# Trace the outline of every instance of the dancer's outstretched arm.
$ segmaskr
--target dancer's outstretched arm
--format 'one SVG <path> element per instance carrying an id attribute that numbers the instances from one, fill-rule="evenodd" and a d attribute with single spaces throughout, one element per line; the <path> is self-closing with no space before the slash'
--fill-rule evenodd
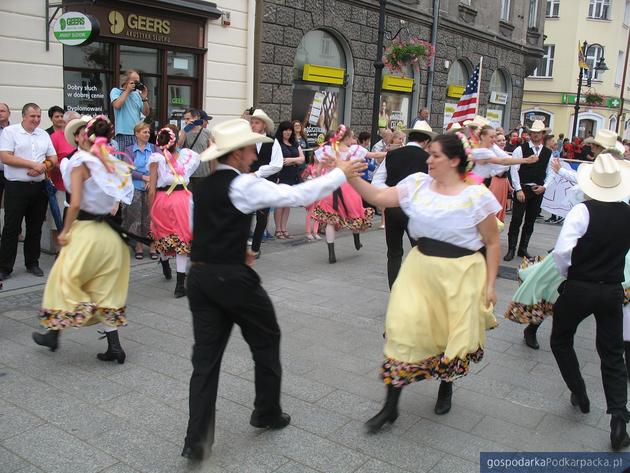
<path id="1" fill-rule="evenodd" d="M 400 203 L 398 191 L 396 187 L 378 188 L 372 185 L 360 178 L 353 178 L 348 181 L 356 191 L 367 201 L 373 205 L 380 208 L 400 207 Z"/>

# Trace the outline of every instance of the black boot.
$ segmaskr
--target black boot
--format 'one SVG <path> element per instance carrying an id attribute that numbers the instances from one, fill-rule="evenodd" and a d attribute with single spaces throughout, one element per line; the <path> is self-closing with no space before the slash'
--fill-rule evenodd
<path id="1" fill-rule="evenodd" d="M 533 259 L 532 257 L 527 251 L 528 246 L 530 238 L 531 238 L 531 234 L 527 234 L 523 233 L 521 236 L 519 247 L 517 252 L 517 256 L 522 257 L 524 257 L 528 259 Z"/>
<path id="2" fill-rule="evenodd" d="M 327 243 L 328 249 L 328 260 L 330 264 L 336 263 L 336 258 L 335 254 L 334 243 Z"/>
<path id="3" fill-rule="evenodd" d="M 625 360 L 626 368 L 629 381 L 630 381 L 630 342 L 625 342 L 624 340 Z"/>
<path id="4" fill-rule="evenodd" d="M 387 391 L 386 400 L 384 405 L 380 412 L 366 422 L 365 424 L 368 433 L 375 433 L 382 428 L 385 423 L 394 423 L 398 417 L 399 413 L 397 408 L 402 388 L 396 388 L 390 384 L 387 387 Z"/>
<path id="5" fill-rule="evenodd" d="M 162 266 L 162 268 L 163 274 L 166 280 L 171 280 L 172 278 L 172 273 L 168 259 L 164 260 L 161 259 L 160 262 Z"/>
<path id="6" fill-rule="evenodd" d="M 618 450 L 622 448 L 630 445 L 630 438 L 627 433 L 626 428 L 626 421 L 621 417 L 612 415 L 610 424 L 611 430 L 610 439 L 611 437 L 611 446 L 614 451 Z"/>
<path id="7" fill-rule="evenodd" d="M 437 401 L 434 410 L 435 414 L 440 415 L 446 414 L 451 410 L 452 388 L 452 382 L 441 381 L 439 388 Z"/>
<path id="8" fill-rule="evenodd" d="M 514 258 L 516 249 L 517 243 L 518 234 L 514 235 L 508 234 L 508 251 L 502 260 L 506 261 L 510 261 Z"/>
<path id="9" fill-rule="evenodd" d="M 48 330 L 45 334 L 41 334 L 37 332 L 33 332 L 32 337 L 35 342 L 39 345 L 48 347 L 53 353 L 58 347 L 58 340 L 60 331 L 56 330 Z"/>
<path id="10" fill-rule="evenodd" d="M 360 238 L 360 234 L 358 233 L 353 233 L 354 243 L 355 248 L 357 251 L 361 249 L 363 245 L 361 243 Z"/>
<path id="11" fill-rule="evenodd" d="M 180 298 L 185 296 L 186 294 L 186 289 L 185 285 L 186 273 L 183 273 L 177 272 L 177 280 L 174 295 L 175 298 Z"/>
<path id="12" fill-rule="evenodd" d="M 540 325 L 530 323 L 524 330 L 524 339 L 527 346 L 531 348 L 536 350 L 540 348 L 536 337 L 537 331 Z"/>
<path id="13" fill-rule="evenodd" d="M 573 406 L 579 406 L 581 412 L 586 414 L 590 412 L 590 401 L 586 392 L 586 391 L 581 392 L 583 393 L 577 394 L 572 392 L 571 394 L 570 401 Z"/>
<path id="14" fill-rule="evenodd" d="M 112 361 L 116 360 L 119 364 L 123 364 L 126 358 L 126 355 L 120 343 L 118 331 L 105 332 L 105 336 L 107 339 L 108 344 L 108 348 L 106 352 L 97 354 L 97 358 L 102 361 Z"/>

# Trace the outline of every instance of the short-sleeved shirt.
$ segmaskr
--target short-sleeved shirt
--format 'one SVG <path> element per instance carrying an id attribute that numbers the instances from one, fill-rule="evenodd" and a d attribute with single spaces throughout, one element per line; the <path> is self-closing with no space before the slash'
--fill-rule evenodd
<path id="1" fill-rule="evenodd" d="M 409 217 L 408 229 L 411 237 L 415 239 L 425 237 L 445 242 L 475 251 L 485 246 L 476 226 L 489 216 L 497 213 L 502 208 L 493 194 L 484 185 L 472 185 L 465 188 L 460 194 L 452 196 L 440 194 L 431 189 L 432 178 L 428 175 L 423 173 L 415 173 L 402 180 L 396 187 L 399 195 L 400 207 Z"/>
<path id="2" fill-rule="evenodd" d="M 0 126 L 0 135 L 1 137 L 2 133 L 10 124 L 5 127 Z M 0 172 L 3 172 L 4 168 L 4 166 L 0 161 Z"/>
<path id="3" fill-rule="evenodd" d="M 177 176 L 172 172 L 175 168 L 170 165 L 163 154 L 156 152 L 150 155 L 148 164 L 157 163 L 157 188 L 167 187 L 175 182 L 178 185 L 183 183 L 188 184 L 190 177 L 197 168 L 200 162 L 200 155 L 191 150 L 185 148 L 180 150 L 176 161 L 181 173 Z"/>
<path id="4" fill-rule="evenodd" d="M 0 136 L 0 151 L 5 151 L 12 152 L 15 156 L 38 163 L 43 163 L 47 156 L 54 156 L 56 153 L 49 135 L 44 129 L 37 128 L 31 133 L 25 130 L 20 123 L 5 128 Z M 5 164 L 4 169 L 5 178 L 10 181 L 37 182 L 44 180 L 44 174 L 33 176 L 27 175 L 28 169 Z"/>
<path id="5" fill-rule="evenodd" d="M 141 176 L 149 176 L 149 158 L 154 151 L 154 147 L 150 142 L 145 145 L 144 151 L 141 150 L 137 143 L 127 148 L 124 154 L 129 160 L 129 161 L 135 168 L 132 174 L 134 189 L 141 191 L 145 191 L 145 182 Z"/>
<path id="6" fill-rule="evenodd" d="M 120 109 L 113 108 L 115 121 L 115 134 L 130 135 L 134 135 L 134 128 L 136 124 L 142 120 L 141 114 L 143 106 L 142 98 L 138 91 L 131 91 Z M 114 101 L 121 96 L 124 90 L 120 88 L 113 88 L 110 93 L 110 102 Z"/>

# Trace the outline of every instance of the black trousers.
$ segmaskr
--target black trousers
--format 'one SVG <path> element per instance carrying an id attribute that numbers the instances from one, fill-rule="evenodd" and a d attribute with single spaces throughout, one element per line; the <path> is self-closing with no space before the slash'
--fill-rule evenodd
<path id="1" fill-rule="evenodd" d="M 187 291 L 193 322 L 194 343 L 192 359 L 193 371 L 190 383 L 189 409 L 190 413 L 186 439 L 186 445 L 194 445 L 201 442 L 214 443 L 215 408 L 221 360 L 234 323 L 240 326 L 243 337 L 250 347 L 255 364 L 255 397 L 254 406 L 256 417 L 264 421 L 274 419 L 282 413 L 280 404 L 281 370 L 279 347 L 280 343 L 280 330 L 270 298 L 261 286 L 259 277 L 254 270 L 244 265 L 210 265 L 193 263 L 189 272 Z"/>
<path id="2" fill-rule="evenodd" d="M 571 392 L 578 394 L 585 392 L 585 384 L 580 372 L 578 360 L 573 345 L 574 335 L 579 324 L 592 313 L 596 320 L 596 348 L 601 361 L 602 382 L 607 404 L 607 414 L 623 417 L 627 422 L 630 418 L 626 405 L 627 401 L 627 376 L 624 360 L 623 323 L 623 290 L 621 284 L 605 284 L 568 280 L 554 306 L 554 312 L 551 339 L 551 348 L 564 380 Z"/>
<path id="3" fill-rule="evenodd" d="M 44 192 L 44 182 L 30 182 L 10 181 L 5 179 L 5 207 L 4 224 L 0 246 L 0 271 L 8 273 L 12 272 L 17 254 L 18 236 L 20 232 L 22 221 L 25 220 L 26 228 L 24 244 L 25 267 L 31 267 L 39 264 L 42 225 L 45 218 L 48 200 Z"/>
<path id="4" fill-rule="evenodd" d="M 256 252 L 260 251 L 261 242 L 268 223 L 268 218 L 270 210 L 269 208 L 257 210 L 255 214 L 256 218 L 256 222 L 252 238 L 251 250 Z"/>
<path id="5" fill-rule="evenodd" d="M 526 250 L 534 228 L 535 221 L 540 211 L 543 198 L 543 194 L 537 195 L 533 192 L 529 186 L 522 188 L 525 195 L 525 202 L 521 203 L 516 197 L 516 192 L 513 201 L 512 215 L 508 235 L 508 244 L 510 248 L 516 248 L 518 240 L 521 224 L 523 224 L 520 242 L 519 249 Z"/>
<path id="6" fill-rule="evenodd" d="M 412 248 L 417 244 L 410 236 L 407 229 L 408 223 L 408 216 L 398 207 L 396 208 L 389 208 L 385 209 L 385 232 L 387 247 L 387 268 L 389 287 L 391 289 L 400 269 L 404 252 L 403 247 L 403 236 L 406 231 Z"/>

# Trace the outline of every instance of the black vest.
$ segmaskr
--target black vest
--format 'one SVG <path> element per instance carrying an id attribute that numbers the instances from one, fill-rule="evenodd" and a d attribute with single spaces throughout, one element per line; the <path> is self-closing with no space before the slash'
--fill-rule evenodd
<path id="1" fill-rule="evenodd" d="M 572 252 L 570 265 L 567 279 L 572 280 L 612 283 L 621 283 L 624 279 L 625 256 L 630 248 L 630 206 L 622 202 L 603 202 L 594 200 L 584 201 L 589 213 L 589 224 L 586 232 L 578 241 Z"/>
<path id="2" fill-rule="evenodd" d="M 410 175 L 419 172 L 428 173 L 427 160 L 429 156 L 427 152 L 415 145 L 407 145 L 391 151 L 387 153 L 385 163 L 387 173 L 387 177 L 385 183 L 388 187 L 392 187 L 396 185 L 405 178 Z"/>
<path id="3" fill-rule="evenodd" d="M 231 170 L 219 170 L 206 177 L 196 185 L 193 195 L 194 204 L 193 217 L 193 234 L 191 254 L 191 261 L 219 264 L 244 264 L 252 216 L 244 214 L 233 205 L 229 197 L 229 190 L 231 182 L 238 176 L 238 172 Z"/>
<path id="4" fill-rule="evenodd" d="M 535 183 L 541 186 L 544 185 L 547 167 L 552 154 L 551 150 L 543 145 L 539 154 L 539 158 L 537 162 L 530 164 L 520 164 L 519 174 L 521 185 L 522 186 L 527 183 Z M 534 154 L 534 150 L 530 148 L 529 143 L 523 143 L 520 147 L 522 151 L 522 156 L 526 158 Z"/>
<path id="5" fill-rule="evenodd" d="M 256 172 L 261 166 L 270 164 L 273 146 L 274 142 L 270 143 L 263 143 L 260 148 L 260 151 L 257 151 L 257 159 L 250 167 L 250 172 Z M 278 176 L 278 173 L 267 177 L 268 180 L 275 182 Z"/>

